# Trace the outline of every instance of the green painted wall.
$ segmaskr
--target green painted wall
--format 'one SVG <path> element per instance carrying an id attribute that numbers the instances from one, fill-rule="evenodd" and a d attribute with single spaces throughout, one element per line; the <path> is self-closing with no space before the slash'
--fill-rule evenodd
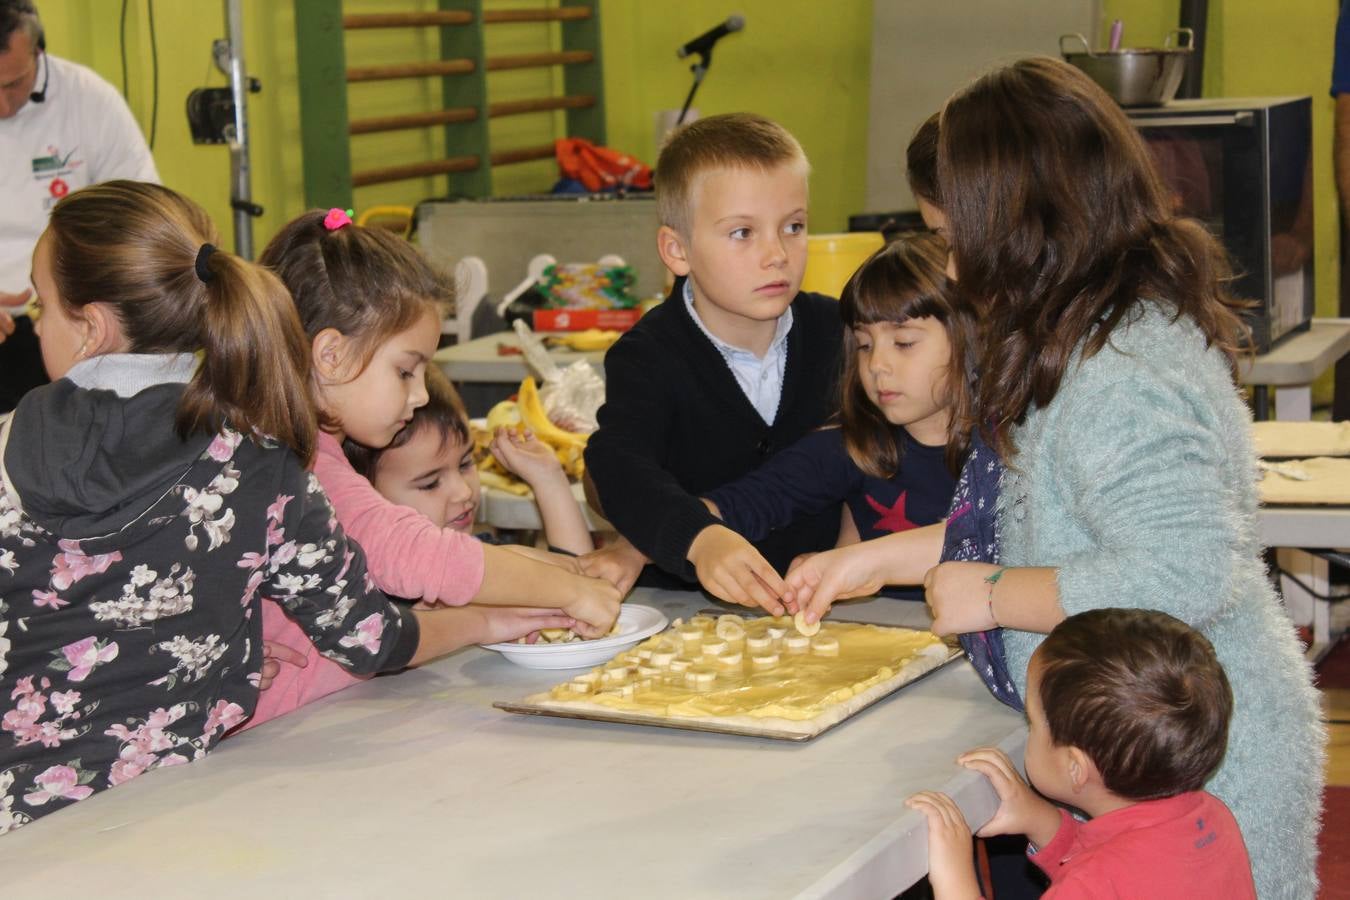
<path id="1" fill-rule="evenodd" d="M 863 208 L 871 0 L 804 3 L 788 17 L 780 0 L 742 0 L 734 6 L 747 18 L 746 30 L 723 41 L 696 105 L 705 114 L 749 108 L 780 120 L 798 136 L 813 159 L 813 229 L 843 230 L 847 215 Z M 653 163 L 655 110 L 680 106 L 690 79 L 686 62 L 675 59 L 675 47 L 729 15 L 725 0 L 685 0 L 679 4 L 628 0 L 605 0 L 601 6 L 609 143 Z M 182 107 L 191 88 L 226 83 L 209 61 L 211 40 L 224 35 L 223 3 L 206 0 L 158 0 L 154 5 L 159 61 L 159 112 L 154 154 L 165 182 L 202 202 L 229 239 L 228 158 L 224 148 L 192 146 Z M 258 246 L 304 206 L 293 12 L 287 0 L 245 0 L 245 51 L 251 73 L 263 80 L 264 92 L 250 98 L 254 195 L 267 211 L 254 228 Z M 119 3 L 112 0 L 38 0 L 53 52 L 87 64 L 120 87 Z M 349 95 L 351 117 L 420 111 L 440 104 L 436 78 L 352 85 Z M 437 58 L 436 30 L 380 30 L 351 33 L 346 44 L 351 65 Z M 442 156 L 443 131 L 435 129 L 355 137 L 352 151 L 355 170 Z M 151 57 L 146 0 L 128 0 L 127 24 L 128 97 L 147 134 L 151 117 Z M 493 120 L 490 127 L 494 148 L 545 143 L 562 132 L 561 112 Z M 558 71 L 526 70 L 490 74 L 491 99 L 516 99 L 563 92 Z M 488 32 L 489 54 L 519 53 L 561 44 L 556 25 L 494 25 Z M 425 179 L 357 189 L 358 209 L 381 203 L 409 204 L 445 192 L 445 179 Z M 501 168 L 493 175 L 498 195 L 547 190 L 556 176 L 551 160 Z M 435 0 L 345 0 L 347 12 L 436 9 Z M 488 0 L 490 8 L 525 8 L 542 5 L 542 0 Z"/>

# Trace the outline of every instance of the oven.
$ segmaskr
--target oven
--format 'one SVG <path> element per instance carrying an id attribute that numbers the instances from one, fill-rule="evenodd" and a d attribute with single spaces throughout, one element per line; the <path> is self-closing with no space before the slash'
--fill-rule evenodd
<path id="1" fill-rule="evenodd" d="M 1198 220 L 1223 242 L 1236 269 L 1232 293 L 1256 304 L 1247 312 L 1258 352 L 1264 352 L 1286 335 L 1308 328 L 1313 314 L 1313 221 L 1311 101 L 1308 97 L 1177 100 L 1160 107 L 1126 109 L 1127 115 L 1145 139 L 1178 213 Z"/>

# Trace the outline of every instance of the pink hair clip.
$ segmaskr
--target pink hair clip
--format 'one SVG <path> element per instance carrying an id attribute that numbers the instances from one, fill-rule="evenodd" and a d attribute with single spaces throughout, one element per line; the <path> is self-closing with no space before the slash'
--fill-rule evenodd
<path id="1" fill-rule="evenodd" d="M 330 208 L 323 221 L 324 227 L 330 231 L 335 231 L 346 225 L 352 224 L 352 220 L 353 210 L 349 209 L 345 210 L 338 208 Z"/>

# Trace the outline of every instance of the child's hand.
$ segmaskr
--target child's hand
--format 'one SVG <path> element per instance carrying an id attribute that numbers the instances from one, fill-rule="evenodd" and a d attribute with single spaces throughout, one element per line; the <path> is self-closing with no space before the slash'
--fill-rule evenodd
<path id="1" fill-rule="evenodd" d="M 505 551 L 564 569 L 568 572 L 579 575 L 587 574 L 581 568 L 578 557 L 530 546 L 515 544 L 495 545 Z"/>
<path id="2" fill-rule="evenodd" d="M 491 452 L 502 466 L 532 486 L 538 481 L 552 478 L 566 480 L 561 464 L 549 445 L 537 439 L 533 432 L 527 429 L 522 434 L 512 428 L 497 427 L 490 445 Z"/>
<path id="3" fill-rule="evenodd" d="M 583 574 L 600 578 L 614 585 L 622 596 L 627 596 L 645 565 L 649 562 L 648 558 L 625 538 L 621 537 L 609 545 L 580 556 L 577 561 Z"/>
<path id="4" fill-rule="evenodd" d="M 785 600 L 789 607 L 803 610 L 807 622 L 817 622 L 825 615 L 835 600 L 875 594 L 885 583 L 881 575 L 874 571 L 867 541 L 794 559 L 786 577 L 787 594 Z"/>
<path id="5" fill-rule="evenodd" d="M 973 865 L 973 845 L 971 831 L 959 808 L 946 794 L 935 792 L 921 792 L 909 798 L 905 805 L 924 813 L 928 823 L 929 861 L 929 877 L 935 900 L 975 900 L 981 896 Z"/>
<path id="6" fill-rule="evenodd" d="M 1006 834 L 1024 834 L 1038 848 L 1048 844 L 1060 826 L 1061 818 L 1058 808 L 1040 796 L 1024 781 L 1010 758 L 1002 751 L 995 748 L 978 748 L 958 756 L 957 763 L 987 776 L 1000 799 L 1000 805 L 993 818 L 976 832 L 982 837 Z"/>
<path id="7" fill-rule="evenodd" d="M 609 633 L 617 619 L 622 598 L 615 586 L 601 579 L 582 576 L 568 577 L 568 593 L 573 598 L 562 606 L 563 611 L 577 621 L 572 629 L 585 638 L 603 637 Z"/>
<path id="8" fill-rule="evenodd" d="M 260 691 L 267 690 L 280 671 L 280 665 L 284 662 L 302 668 L 306 667 L 308 662 L 305 654 L 290 647 L 276 642 L 265 640 L 261 643 L 263 647 L 263 658 L 258 686 Z"/>
<path id="9" fill-rule="evenodd" d="M 776 571 L 744 537 L 722 525 L 711 525 L 700 531 L 691 544 L 687 558 L 695 567 L 699 582 L 708 591 L 724 601 L 748 607 L 760 607 L 775 616 L 783 614 L 785 609 L 782 599 L 786 591 L 786 585 Z"/>
<path id="10" fill-rule="evenodd" d="M 561 610 L 529 607 L 484 607 L 469 606 L 483 616 L 483 631 L 477 643 L 503 643 L 525 638 L 532 644 L 539 630 L 546 629 L 563 628 L 570 629 L 575 627 L 576 621 Z"/>
<path id="11" fill-rule="evenodd" d="M 924 581 L 925 595 L 934 619 L 930 631 L 940 636 L 985 631 L 998 627 L 989 609 L 990 583 L 985 579 L 999 571 L 1000 567 L 989 563 L 951 561 L 940 563 L 928 571 Z"/>

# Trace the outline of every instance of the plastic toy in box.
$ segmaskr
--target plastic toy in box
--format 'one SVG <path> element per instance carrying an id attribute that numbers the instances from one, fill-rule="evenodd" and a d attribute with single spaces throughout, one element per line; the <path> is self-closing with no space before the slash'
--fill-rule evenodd
<path id="1" fill-rule="evenodd" d="M 533 313 L 533 329 L 544 331 L 564 331 L 592 329 L 627 330 L 640 318 L 641 310 L 637 308 L 639 300 L 632 292 L 636 279 L 632 268 L 628 266 L 607 266 L 596 263 L 562 263 L 549 266 L 542 272 L 537 288 L 546 298 L 547 306 Z"/>

